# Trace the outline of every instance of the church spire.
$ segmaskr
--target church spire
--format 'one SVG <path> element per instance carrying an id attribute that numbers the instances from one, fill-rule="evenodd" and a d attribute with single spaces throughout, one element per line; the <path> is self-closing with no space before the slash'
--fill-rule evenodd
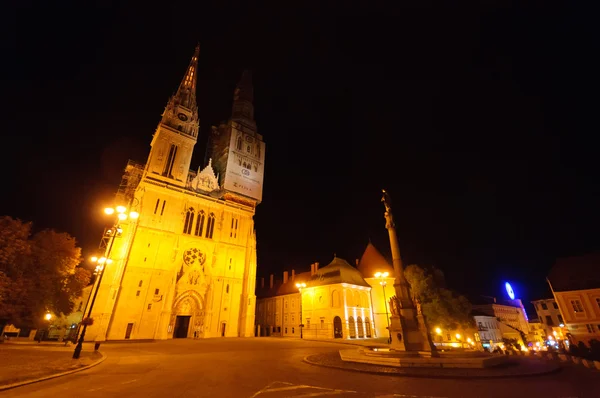
<path id="1" fill-rule="evenodd" d="M 200 48 L 199 43 L 195 49 L 194 55 L 192 57 L 183 79 L 174 97 L 175 102 L 182 106 L 192 110 L 196 108 L 196 93 L 197 71 L 197 67 Z"/>
<path id="2" fill-rule="evenodd" d="M 232 120 L 248 125 L 255 128 L 253 100 L 253 89 L 251 71 L 245 70 L 234 92 L 234 97 L 232 113 Z"/>

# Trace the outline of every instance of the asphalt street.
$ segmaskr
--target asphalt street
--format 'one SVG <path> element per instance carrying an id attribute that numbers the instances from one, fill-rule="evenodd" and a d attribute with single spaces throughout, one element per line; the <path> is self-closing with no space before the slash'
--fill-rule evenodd
<path id="1" fill-rule="evenodd" d="M 348 348 L 348 345 L 277 338 L 234 339 L 176 340 L 151 343 L 105 343 L 100 348 L 108 357 L 102 364 L 82 372 L 1 392 L 0 397 L 200 397 L 247 397 L 270 398 L 293 397 L 412 397 L 416 398 L 437 397 L 502 397 L 537 397 L 600 397 L 600 373 L 572 365 L 555 374 L 526 378 L 461 380 L 374 375 L 315 366 L 302 362 L 306 355 Z"/>

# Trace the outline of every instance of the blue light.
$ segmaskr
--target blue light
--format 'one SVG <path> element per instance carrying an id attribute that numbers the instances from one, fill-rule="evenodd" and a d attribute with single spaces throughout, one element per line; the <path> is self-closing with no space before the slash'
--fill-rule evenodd
<path id="1" fill-rule="evenodd" d="M 505 288 L 508 295 L 511 300 L 514 300 L 515 298 L 515 294 L 513 289 L 509 282 L 506 282 L 505 284 Z"/>

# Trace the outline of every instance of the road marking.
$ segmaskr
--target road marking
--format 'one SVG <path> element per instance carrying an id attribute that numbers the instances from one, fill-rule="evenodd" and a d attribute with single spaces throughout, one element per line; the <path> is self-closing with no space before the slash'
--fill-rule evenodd
<path id="1" fill-rule="evenodd" d="M 331 390 L 333 391 L 328 391 L 324 392 L 314 393 L 299 395 L 295 395 L 294 398 L 310 397 L 326 395 L 335 395 L 347 392 L 352 393 L 356 393 L 352 391 L 336 390 Z"/>
<path id="2" fill-rule="evenodd" d="M 127 384 L 137 381 L 137 379 L 135 379 L 128 381 L 120 383 L 123 385 L 123 384 Z"/>
<path id="3" fill-rule="evenodd" d="M 290 394 L 295 394 L 293 395 L 284 395 L 288 397 L 300 398 L 305 397 L 312 397 L 328 395 L 337 395 L 347 393 L 356 394 L 357 391 L 332 389 L 317 386 L 305 385 L 298 385 L 286 382 L 272 382 L 254 394 L 251 398 L 254 398 L 260 395 L 267 395 L 273 397 L 277 396 L 282 397 L 280 393 L 286 391 Z M 307 391 L 299 391 L 301 390 L 309 390 Z"/>

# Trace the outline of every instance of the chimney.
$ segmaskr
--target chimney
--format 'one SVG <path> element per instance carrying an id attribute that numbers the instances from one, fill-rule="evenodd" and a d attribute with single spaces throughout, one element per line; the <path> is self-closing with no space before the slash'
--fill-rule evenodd
<path id="1" fill-rule="evenodd" d="M 319 268 L 319 262 L 316 262 L 315 265 L 315 269 L 314 271 L 316 274 Z"/>
<path id="2" fill-rule="evenodd" d="M 291 280 L 294 281 L 295 279 L 295 270 L 293 269 L 291 273 Z"/>
<path id="3" fill-rule="evenodd" d="M 311 270 L 310 274 L 311 276 L 314 275 L 315 271 L 315 264 L 313 264 L 315 263 L 311 264 Z"/>
<path id="4" fill-rule="evenodd" d="M 260 282 L 261 289 L 264 289 L 264 284 L 265 280 L 264 277 L 261 277 L 261 284 Z"/>
<path id="5" fill-rule="evenodd" d="M 284 284 L 288 282 L 288 271 L 284 271 L 283 274 L 283 282 Z"/>
<path id="6" fill-rule="evenodd" d="M 270 286 L 271 290 L 273 288 L 274 276 L 272 273 L 270 276 Z"/>

